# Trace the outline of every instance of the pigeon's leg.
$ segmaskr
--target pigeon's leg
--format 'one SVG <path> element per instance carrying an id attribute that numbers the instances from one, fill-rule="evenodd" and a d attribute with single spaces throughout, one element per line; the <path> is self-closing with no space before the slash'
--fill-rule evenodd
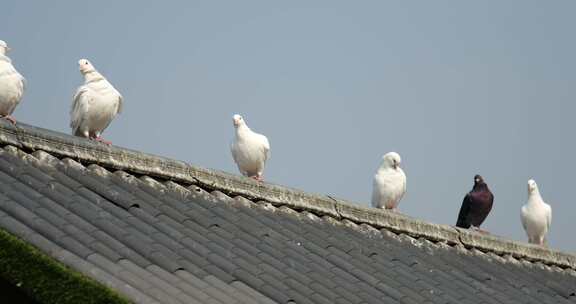
<path id="1" fill-rule="evenodd" d="M 107 145 L 111 145 L 112 143 L 112 142 L 104 140 L 101 136 L 101 133 L 99 132 L 94 132 L 92 136 L 92 138 L 96 141 L 103 143 Z"/>
<path id="2" fill-rule="evenodd" d="M 102 138 L 101 136 L 97 136 L 96 138 L 95 136 L 95 140 L 99 142 L 103 143 L 107 145 L 112 145 L 112 142 L 111 141 L 107 141 Z"/>
<path id="3" fill-rule="evenodd" d="M 547 246 L 546 242 L 544 237 L 539 237 L 538 242 L 539 245 L 542 246 Z"/>
<path id="4" fill-rule="evenodd" d="M 14 125 L 16 125 L 16 121 L 15 118 L 10 115 L 6 115 L 2 117 L 7 120 L 13 124 Z"/>
<path id="5" fill-rule="evenodd" d="M 478 227 L 472 225 L 471 224 L 470 229 L 476 231 L 480 233 L 487 234 L 489 234 L 489 232 L 481 229 Z"/>
<path id="6" fill-rule="evenodd" d="M 261 182 L 263 181 L 263 178 L 262 173 L 258 173 L 257 175 L 252 176 L 252 179 L 253 177 L 256 181 Z"/>

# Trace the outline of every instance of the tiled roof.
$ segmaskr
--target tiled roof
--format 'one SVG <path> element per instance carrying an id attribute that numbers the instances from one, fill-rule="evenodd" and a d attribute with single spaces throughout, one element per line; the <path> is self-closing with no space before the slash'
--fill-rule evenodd
<path id="1" fill-rule="evenodd" d="M 198 168 L 185 163 L 96 143 L 54 132 L 20 124 L 15 127 L 0 121 L 0 227 L 38 248 L 47 255 L 117 291 L 136 303 L 576 303 L 576 257 L 560 252 L 442 225 L 436 225 L 401 215 L 362 207 L 331 197 L 310 194 L 216 171 Z"/>

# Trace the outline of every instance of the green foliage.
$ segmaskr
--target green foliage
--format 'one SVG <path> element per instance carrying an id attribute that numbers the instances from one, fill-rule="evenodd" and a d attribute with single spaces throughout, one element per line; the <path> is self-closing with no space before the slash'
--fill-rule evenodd
<path id="1" fill-rule="evenodd" d="M 34 247 L 0 228 L 0 276 L 14 285 L 19 287 L 32 298 L 41 303 L 130 303 L 129 301 L 110 289 L 76 271 L 69 268 L 44 254 Z"/>

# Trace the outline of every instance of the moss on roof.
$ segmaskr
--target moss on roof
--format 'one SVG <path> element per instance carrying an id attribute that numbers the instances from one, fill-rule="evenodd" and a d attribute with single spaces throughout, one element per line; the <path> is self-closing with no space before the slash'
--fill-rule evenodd
<path id="1" fill-rule="evenodd" d="M 112 303 L 131 303 L 114 291 L 74 270 L 67 267 L 44 254 L 34 247 L 0 228 L 0 276 L 14 285 L 19 287 L 28 295 L 35 300 L 42 303 Z"/>

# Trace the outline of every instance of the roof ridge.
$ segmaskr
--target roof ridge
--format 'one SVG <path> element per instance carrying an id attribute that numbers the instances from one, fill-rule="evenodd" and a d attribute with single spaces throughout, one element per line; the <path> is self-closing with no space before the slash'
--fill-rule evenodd
<path id="1" fill-rule="evenodd" d="M 404 215 L 372 208 L 363 207 L 348 201 L 325 195 L 308 193 L 295 189 L 268 183 L 260 183 L 250 179 L 215 170 L 200 168 L 184 162 L 114 146 L 110 146 L 54 131 L 19 123 L 15 126 L 0 119 L 0 145 L 12 145 L 30 151 L 42 150 L 60 158 L 68 157 L 84 163 L 98 164 L 104 167 L 171 180 L 186 184 L 195 184 L 213 190 L 217 190 L 229 195 L 239 195 L 254 200 L 262 200 L 279 205 L 285 205 L 297 210 L 306 210 L 322 215 L 328 215 L 338 219 L 345 219 L 358 223 L 362 223 L 419 238 L 423 238 L 436 242 L 444 242 L 450 245 L 460 245 L 489 252 L 566 268 L 576 269 L 576 256 L 571 254 L 525 243 L 518 242 L 491 235 L 476 232 L 447 225 L 434 224 Z"/>

